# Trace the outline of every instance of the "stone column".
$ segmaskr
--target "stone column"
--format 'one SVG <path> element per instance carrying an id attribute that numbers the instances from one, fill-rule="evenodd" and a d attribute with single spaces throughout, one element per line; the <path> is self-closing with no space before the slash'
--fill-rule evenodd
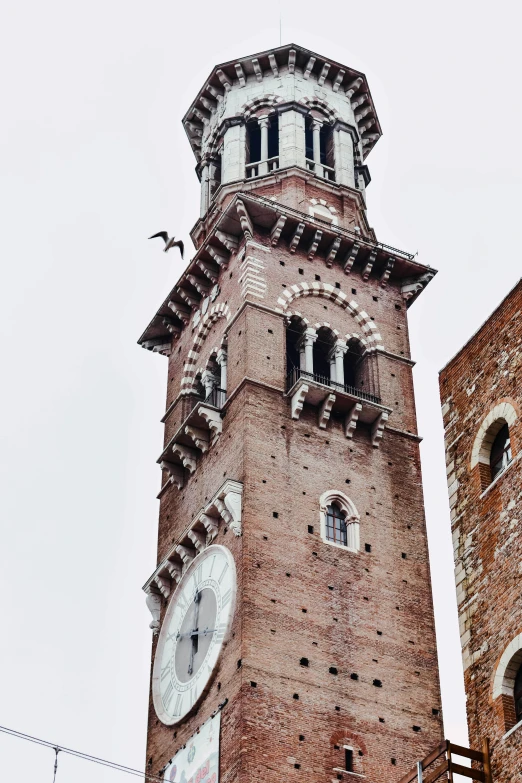
<path id="1" fill-rule="evenodd" d="M 305 118 L 303 114 L 293 109 L 281 112 L 279 116 L 279 168 L 294 166 L 298 166 L 304 169 L 306 165 L 305 126 Z"/>
<path id="2" fill-rule="evenodd" d="M 216 376 L 209 370 L 205 370 L 202 374 L 201 379 L 202 383 L 205 388 L 205 393 L 206 399 L 218 385 L 218 380 Z"/>
<path id="3" fill-rule="evenodd" d="M 335 344 L 332 352 L 334 357 L 335 367 L 336 382 L 344 387 L 344 356 L 348 348 L 345 342 L 338 340 Z"/>
<path id="4" fill-rule="evenodd" d="M 334 128 L 334 141 L 335 173 L 336 181 L 340 184 L 355 188 L 354 159 L 353 139 L 349 131 L 338 122 Z"/>
<path id="5" fill-rule="evenodd" d="M 313 345 L 317 338 L 317 334 L 313 328 L 307 328 L 304 333 L 299 342 L 298 347 L 300 351 L 300 357 L 301 369 L 308 373 L 313 374 Z M 304 368 L 303 365 L 303 352 L 304 354 Z"/>
<path id="6" fill-rule="evenodd" d="M 258 119 L 261 135 L 261 150 L 259 168 L 259 175 L 263 175 L 268 173 L 268 165 L 266 161 L 268 160 L 268 135 L 269 121 L 268 116 L 263 116 Z"/>
<path id="7" fill-rule="evenodd" d="M 209 188 L 208 182 L 209 172 L 209 168 L 206 163 L 202 166 L 201 173 L 201 185 L 200 208 L 200 217 L 203 218 L 208 210 L 209 198 L 208 200 Z"/>
<path id="8" fill-rule="evenodd" d="M 312 122 L 313 142 L 313 155 L 315 164 L 314 169 L 315 173 L 319 176 L 323 176 L 323 171 L 321 163 L 320 146 L 320 131 L 322 126 L 322 122 L 318 120 L 314 119 Z"/>
<path id="9" fill-rule="evenodd" d="M 220 387 L 225 393 L 227 388 L 227 350 L 223 348 L 218 351 L 216 359 L 217 362 L 220 367 L 221 374 L 220 383 Z"/>
<path id="10" fill-rule="evenodd" d="M 222 182 L 227 183 L 233 181 L 245 179 L 246 153 L 246 129 L 244 124 L 240 125 L 234 125 L 228 128 L 224 136 L 224 143 L 222 157 Z"/>

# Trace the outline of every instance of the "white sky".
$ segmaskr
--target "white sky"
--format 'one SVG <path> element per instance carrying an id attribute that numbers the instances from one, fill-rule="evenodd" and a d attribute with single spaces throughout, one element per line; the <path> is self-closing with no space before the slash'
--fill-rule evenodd
<path id="1" fill-rule="evenodd" d="M 0 724 L 143 769 L 151 635 L 141 586 L 154 568 L 159 474 L 155 460 L 161 449 L 167 360 L 139 349 L 135 341 L 182 270 L 176 252 L 165 256 L 147 236 L 166 227 L 185 239 L 198 214 L 199 197 L 193 157 L 179 120 L 214 64 L 279 45 L 279 2 L 174 3 L 161 0 L 90 0 L 89 4 L 58 0 L 4 0 L 0 29 L 0 63 L 3 85 L 0 158 L 2 233 L 1 339 L 3 348 L 0 567 L 2 633 L 0 637 Z M 424 472 L 447 737 L 465 742 L 464 704 L 454 591 L 437 372 L 501 300 L 521 274 L 518 250 L 522 180 L 522 148 L 518 141 L 520 119 L 520 10 L 515 3 L 386 1 L 313 3 L 308 0 L 282 0 L 282 37 L 366 72 L 384 132 L 368 161 L 373 179 L 368 191 L 369 218 L 381 241 L 419 254 L 419 259 L 441 271 L 409 312 Z M 21 783 L 52 779 L 53 752 L 0 734 L 1 777 Z M 131 777 L 62 756 L 56 783 L 119 783 Z"/>

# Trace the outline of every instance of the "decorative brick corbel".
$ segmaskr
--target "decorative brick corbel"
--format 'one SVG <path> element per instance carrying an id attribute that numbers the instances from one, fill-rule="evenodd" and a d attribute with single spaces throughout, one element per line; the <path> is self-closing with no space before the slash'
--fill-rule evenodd
<path id="1" fill-rule="evenodd" d="M 373 448 L 378 448 L 381 440 L 383 436 L 385 426 L 389 416 L 388 412 L 382 411 L 378 418 L 375 421 L 372 426 L 371 433 L 371 440 Z"/>
<path id="2" fill-rule="evenodd" d="M 357 423 L 362 407 L 362 403 L 355 403 L 345 418 L 345 436 L 350 439 L 351 439 L 356 428 Z"/>
<path id="3" fill-rule="evenodd" d="M 355 261 L 357 255 L 360 247 L 360 244 L 356 241 L 355 241 L 345 260 L 344 265 L 344 273 L 349 274 Z"/>
<path id="4" fill-rule="evenodd" d="M 277 246 L 278 242 L 287 219 L 287 215 L 279 215 L 279 216 L 271 231 L 270 236 L 270 240 L 273 247 Z"/>
<path id="5" fill-rule="evenodd" d="M 202 533 L 193 529 L 188 531 L 188 536 L 194 545 L 194 546 L 199 552 L 203 551 L 206 547 L 206 536 Z"/>
<path id="6" fill-rule="evenodd" d="M 236 209 L 240 220 L 241 228 L 246 238 L 253 238 L 254 234 L 253 227 L 249 214 L 244 203 L 241 199 L 237 199 L 236 204 Z"/>
<path id="7" fill-rule="evenodd" d="M 180 458 L 184 467 L 188 469 L 191 474 L 196 470 L 196 464 L 197 452 L 193 449 L 178 443 L 174 443 L 172 447 L 172 452 Z"/>
<path id="8" fill-rule="evenodd" d="M 220 490 L 217 497 L 210 503 L 216 508 L 220 515 L 236 536 L 241 536 L 242 504 L 242 497 L 243 485 L 237 481 L 227 480 L 223 485 Z"/>
<path id="9" fill-rule="evenodd" d="M 208 535 L 215 537 L 217 534 L 219 525 L 219 521 L 215 518 L 205 513 L 201 513 L 198 519 L 204 526 L 207 531 Z"/>
<path id="10" fill-rule="evenodd" d="M 291 240 L 289 246 L 290 253 L 295 253 L 296 250 L 305 227 L 305 223 L 299 223 L 295 230 Z"/>
<path id="11" fill-rule="evenodd" d="M 153 630 L 153 635 L 157 635 L 159 633 L 160 625 L 160 618 L 161 614 L 162 600 L 160 596 L 151 586 L 146 593 L 146 604 L 152 616 L 152 620 L 149 626 Z"/>
<path id="12" fill-rule="evenodd" d="M 200 404 L 199 410 L 199 414 L 206 422 L 211 432 L 212 437 L 211 444 L 213 445 L 221 433 L 223 424 L 219 411 L 213 409 Z"/>
<path id="13" fill-rule="evenodd" d="M 230 253 L 236 252 L 238 247 L 239 243 L 238 238 L 221 230 L 217 230 L 215 235 L 218 240 L 225 246 Z"/>
<path id="14" fill-rule="evenodd" d="M 328 394 L 321 404 L 318 414 L 318 426 L 323 429 L 326 429 L 327 424 L 330 418 L 331 411 L 336 399 L 336 394 Z"/>
<path id="15" fill-rule="evenodd" d="M 292 419 L 299 419 L 307 394 L 309 390 L 309 385 L 302 383 L 297 389 L 292 396 L 291 401 L 291 415 Z"/>
<path id="16" fill-rule="evenodd" d="M 210 442 L 209 432 L 206 430 L 192 426 L 193 425 L 187 425 L 185 428 L 185 433 L 193 441 L 196 448 L 200 449 L 202 453 L 206 453 L 208 450 Z"/>
<path id="17" fill-rule="evenodd" d="M 188 566 L 195 556 L 198 551 L 191 548 L 186 547 L 180 544 L 175 547 L 175 552 L 179 555 L 182 560 L 184 565 Z"/>
<path id="18" fill-rule="evenodd" d="M 184 485 L 184 472 L 182 467 L 178 464 L 163 460 L 160 464 L 161 469 L 165 470 L 169 473 L 169 477 L 170 483 L 178 488 L 178 490 L 182 489 Z"/>
<path id="19" fill-rule="evenodd" d="M 188 325 L 191 316 L 191 312 L 190 308 L 178 302 L 173 301 L 169 301 L 168 306 L 185 325 Z"/>

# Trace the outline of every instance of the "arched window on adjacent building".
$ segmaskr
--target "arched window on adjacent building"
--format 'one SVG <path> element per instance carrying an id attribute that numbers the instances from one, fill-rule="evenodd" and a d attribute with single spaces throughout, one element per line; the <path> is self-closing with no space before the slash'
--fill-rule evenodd
<path id="1" fill-rule="evenodd" d="M 270 116 L 266 115 L 253 119 L 246 124 L 246 159 L 247 163 L 246 170 L 247 177 L 251 178 L 263 175 L 278 168 L 279 162 L 279 130 L 278 115 L 274 113 Z"/>
<path id="2" fill-rule="evenodd" d="M 484 418 L 475 437 L 471 455 L 470 468 L 475 468 L 478 464 L 481 485 L 484 490 L 503 472 L 512 461 L 512 441 L 510 428 L 514 425 L 517 419 L 517 412 L 511 403 L 505 401 L 497 404 Z"/>
<path id="3" fill-rule="evenodd" d="M 522 720 L 522 632 L 507 645 L 498 663 L 493 682 L 493 702 L 499 700 L 497 712 L 499 716 L 503 716 L 503 731 L 509 731 L 515 725 Z"/>
<path id="4" fill-rule="evenodd" d="M 502 425 L 495 438 L 491 447 L 490 461 L 491 473 L 491 480 L 494 480 L 499 473 L 505 469 L 512 459 L 509 428 L 507 423 Z"/>
<path id="5" fill-rule="evenodd" d="M 522 721 L 522 665 L 521 665 L 516 676 L 514 690 L 515 706 L 516 722 Z"/>
<path id="6" fill-rule="evenodd" d="M 359 551 L 359 515 L 352 501 L 342 492 L 333 490 L 323 494 L 320 499 L 321 534 L 323 541 L 332 545 L 347 549 L 353 552 Z"/>

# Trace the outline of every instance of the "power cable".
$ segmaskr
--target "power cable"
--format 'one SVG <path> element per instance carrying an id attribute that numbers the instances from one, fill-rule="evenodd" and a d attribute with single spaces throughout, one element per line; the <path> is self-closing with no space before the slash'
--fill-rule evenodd
<path id="1" fill-rule="evenodd" d="M 56 774 L 58 766 L 58 753 L 62 752 L 75 757 L 130 774 L 141 777 L 147 780 L 156 781 L 156 783 L 165 783 L 161 777 L 134 769 L 121 764 L 104 759 L 53 743 L 0 725 L 0 732 L 36 744 L 53 749 L 55 752 L 55 759 L 53 783 L 56 781 Z"/>

